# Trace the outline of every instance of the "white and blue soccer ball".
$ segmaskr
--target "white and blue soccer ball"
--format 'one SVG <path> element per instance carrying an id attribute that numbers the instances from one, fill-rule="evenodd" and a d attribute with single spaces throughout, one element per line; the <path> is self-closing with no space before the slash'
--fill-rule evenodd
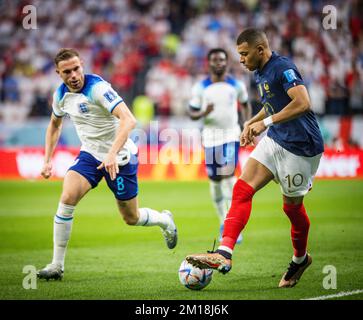
<path id="1" fill-rule="evenodd" d="M 211 269 L 201 269 L 193 266 L 185 260 L 181 264 L 179 270 L 178 275 L 179 273 L 179 279 L 182 285 L 189 289 L 194 290 L 200 290 L 204 288 L 211 282 L 212 278 L 213 270 Z"/>

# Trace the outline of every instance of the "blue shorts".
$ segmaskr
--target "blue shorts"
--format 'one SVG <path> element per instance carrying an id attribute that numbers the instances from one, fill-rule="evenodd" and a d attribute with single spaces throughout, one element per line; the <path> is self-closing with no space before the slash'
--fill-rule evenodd
<path id="1" fill-rule="evenodd" d="M 233 175 L 235 171 L 238 161 L 239 142 L 235 141 L 227 143 L 218 146 L 205 148 L 205 160 L 208 177 L 213 180 L 217 180 L 222 175 Z"/>
<path id="2" fill-rule="evenodd" d="M 131 159 L 127 165 L 119 167 L 119 172 L 117 175 L 115 180 L 111 180 L 110 175 L 106 172 L 105 168 L 98 170 L 97 168 L 102 162 L 94 158 L 89 152 L 81 151 L 74 163 L 68 170 L 72 170 L 77 172 L 87 179 L 93 188 L 95 188 L 104 176 L 108 186 L 112 191 L 118 200 L 129 200 L 137 196 L 138 192 L 137 171 L 138 165 L 137 155 L 131 155 Z"/>

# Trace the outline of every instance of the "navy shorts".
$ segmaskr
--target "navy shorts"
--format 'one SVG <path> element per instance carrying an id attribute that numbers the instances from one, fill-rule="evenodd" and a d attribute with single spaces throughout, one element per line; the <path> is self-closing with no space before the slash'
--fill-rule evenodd
<path id="1" fill-rule="evenodd" d="M 227 143 L 218 146 L 205 148 L 205 160 L 208 177 L 213 180 L 217 180 L 222 175 L 230 175 L 234 174 L 238 161 L 239 142 L 235 141 Z"/>
<path id="2" fill-rule="evenodd" d="M 87 179 L 93 188 L 95 188 L 104 176 L 108 186 L 112 191 L 118 200 L 129 200 L 137 196 L 138 192 L 137 171 L 138 165 L 137 155 L 131 155 L 131 158 L 128 164 L 119 167 L 119 172 L 117 175 L 115 180 L 111 180 L 110 175 L 106 172 L 105 168 L 98 170 L 97 168 L 102 162 L 94 158 L 89 152 L 81 151 L 74 163 L 68 170 L 72 170 L 77 172 Z"/>

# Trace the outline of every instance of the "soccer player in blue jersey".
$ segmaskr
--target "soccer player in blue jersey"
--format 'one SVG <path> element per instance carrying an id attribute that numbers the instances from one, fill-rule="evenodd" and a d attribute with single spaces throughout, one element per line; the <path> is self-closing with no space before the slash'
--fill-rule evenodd
<path id="1" fill-rule="evenodd" d="M 68 170 L 64 178 L 63 189 L 54 219 L 53 240 L 53 261 L 38 272 L 38 277 L 44 279 L 62 279 L 64 271 L 64 263 L 67 245 L 70 238 L 75 207 L 87 192 L 96 187 L 103 177 L 106 181 L 108 186 L 115 196 L 120 214 L 128 225 L 141 226 L 159 226 L 169 249 L 175 248 L 177 241 L 177 230 L 171 213 L 166 210 L 160 213 L 149 208 L 138 208 L 138 191 L 137 172 L 138 168 L 137 147 L 128 136 L 136 124 L 136 120 L 123 100 L 108 82 L 104 81 L 101 77 L 91 74 L 84 74 L 83 65 L 78 52 L 73 49 L 61 49 L 55 57 L 56 71 L 64 82 L 53 95 L 53 111 L 46 134 L 45 153 L 44 165 L 41 173 L 44 178 L 48 179 L 52 173 L 51 159 L 61 133 L 63 116 L 68 115 L 74 124 L 82 145 L 80 153 L 74 163 Z"/>
<path id="2" fill-rule="evenodd" d="M 254 71 L 257 86 L 263 107 L 260 112 L 245 124 L 241 137 L 241 145 L 245 146 L 251 143 L 253 138 L 259 135 L 267 129 L 267 135 L 263 137 L 251 154 L 242 171 L 242 175 L 235 184 L 233 191 L 232 204 L 224 223 L 223 240 L 215 253 L 189 255 L 186 259 L 192 264 L 201 268 L 214 268 L 225 274 L 232 268 L 232 253 L 238 236 L 248 222 L 252 206 L 252 199 L 255 193 L 273 180 L 280 184 L 283 198 L 283 209 L 291 223 L 291 237 L 293 249 L 293 255 L 287 271 L 283 275 L 279 283 L 279 287 L 294 287 L 305 270 L 312 262 L 312 257 L 307 251 L 307 244 L 310 222 L 303 204 L 304 197 L 311 188 L 313 178 L 317 171 L 320 159 L 324 150 L 324 144 L 316 118 L 310 107 L 310 99 L 302 78 L 296 66 L 287 58 L 279 55 L 270 49 L 267 38 L 264 32 L 254 28 L 243 30 L 237 40 L 237 50 L 240 56 L 240 61 L 249 71 Z"/>
<path id="3" fill-rule="evenodd" d="M 228 54 L 223 48 L 212 48 L 207 55 L 210 75 L 193 86 L 191 99 L 189 103 L 189 116 L 194 120 L 203 119 L 202 143 L 205 151 L 205 159 L 207 171 L 210 183 L 210 193 L 220 221 L 220 239 L 221 241 L 224 227 L 224 220 L 231 204 L 233 187 L 236 181 L 235 171 L 238 160 L 239 143 L 239 139 L 241 132 L 240 123 L 251 118 L 251 108 L 248 102 L 248 95 L 244 83 L 227 74 Z M 242 238 L 240 234 L 237 243 L 241 242 Z"/>

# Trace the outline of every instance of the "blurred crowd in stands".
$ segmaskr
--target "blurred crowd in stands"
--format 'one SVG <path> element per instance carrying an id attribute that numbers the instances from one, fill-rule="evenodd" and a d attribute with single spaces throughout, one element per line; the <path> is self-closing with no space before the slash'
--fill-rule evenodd
<path id="1" fill-rule="evenodd" d="M 244 80 L 249 90 L 251 103 L 255 111 L 259 109 L 257 93 L 253 84 L 253 76 L 240 65 L 235 46 L 236 37 L 246 27 L 253 26 L 265 29 L 272 49 L 293 59 L 303 75 L 311 97 L 313 110 L 319 115 L 331 114 L 344 115 L 363 114 L 363 2 L 358 0 L 337 1 L 305 0 L 290 1 L 286 0 L 263 1 L 253 0 L 128 0 L 31 0 L 0 0 L 0 121 L 23 121 L 29 117 L 50 115 L 52 92 L 61 82 L 54 70 L 53 57 L 61 47 L 73 47 L 79 50 L 84 60 L 86 72 L 98 74 L 111 83 L 131 108 L 143 110 L 137 103 L 142 103 L 153 107 L 152 115 L 175 116 L 185 115 L 193 83 L 207 73 L 206 54 L 211 47 L 224 47 L 229 53 L 229 72 Z M 324 18 L 323 7 L 329 4 L 336 7 L 337 29 L 324 30 L 322 22 Z M 24 30 L 22 23 L 25 16 L 22 9 L 29 4 L 36 8 L 36 29 Z"/>

